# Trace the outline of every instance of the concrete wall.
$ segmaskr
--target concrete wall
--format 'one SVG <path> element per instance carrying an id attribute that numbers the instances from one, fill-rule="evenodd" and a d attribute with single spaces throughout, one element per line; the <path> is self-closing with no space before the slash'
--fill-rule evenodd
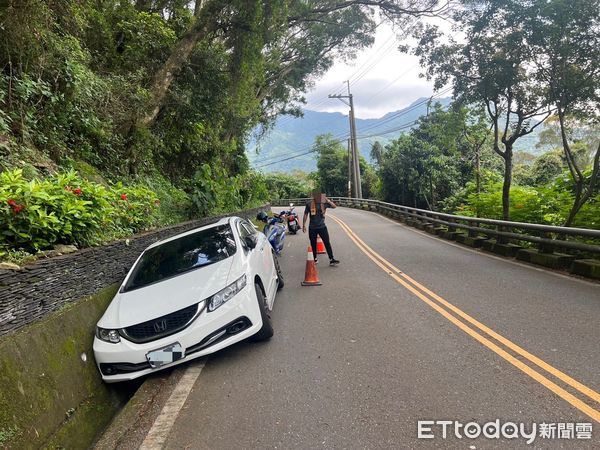
<path id="1" fill-rule="evenodd" d="M 92 345 L 95 325 L 114 295 L 124 276 L 141 251 L 151 243 L 171 235 L 200 226 L 215 218 L 208 218 L 146 233 L 100 247 L 82 250 L 72 254 L 40 261 L 20 271 L 0 271 L 0 448 L 87 448 L 127 399 L 128 393 L 118 385 L 106 385 L 102 382 L 93 357 Z M 253 217 L 261 208 L 239 212 L 240 216 Z"/>
<path id="2" fill-rule="evenodd" d="M 70 305 L 42 321 L 24 328 L 3 338 L 0 343 L 0 447 L 19 448 L 61 447 L 68 448 L 86 448 L 100 430 L 105 427 L 125 400 L 125 394 L 102 383 L 93 356 L 92 347 L 93 337 L 92 330 L 118 288 L 116 284 L 97 294 Z"/>

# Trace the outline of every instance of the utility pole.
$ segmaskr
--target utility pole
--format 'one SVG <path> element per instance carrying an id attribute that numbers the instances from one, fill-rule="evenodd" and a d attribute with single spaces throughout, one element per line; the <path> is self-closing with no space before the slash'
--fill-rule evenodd
<path id="1" fill-rule="evenodd" d="M 348 153 L 348 178 L 347 195 L 348 197 L 352 197 L 352 185 L 351 181 L 352 177 L 352 166 L 351 153 L 350 155 L 351 149 L 351 139 L 349 138 L 347 143 Z"/>
<path id="2" fill-rule="evenodd" d="M 361 181 L 359 160 L 356 135 L 355 117 L 354 114 L 353 97 L 350 92 L 349 81 L 346 81 L 348 88 L 348 94 L 346 95 L 337 94 L 337 95 L 330 94 L 328 98 L 337 98 L 350 107 L 349 119 L 350 123 L 350 140 L 352 156 L 352 169 L 354 181 L 354 198 L 362 198 L 362 190 Z M 344 101 L 348 98 L 349 102 Z"/>

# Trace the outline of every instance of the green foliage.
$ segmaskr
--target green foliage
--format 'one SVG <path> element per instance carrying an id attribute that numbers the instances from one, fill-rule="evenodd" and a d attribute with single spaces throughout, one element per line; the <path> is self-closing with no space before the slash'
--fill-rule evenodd
<path id="1" fill-rule="evenodd" d="M 212 167 L 207 164 L 203 164 L 192 180 L 192 189 L 191 198 L 197 213 L 202 216 L 230 212 L 246 208 L 258 206 L 267 202 L 269 198 L 269 194 L 266 182 L 263 175 L 253 171 L 249 171 L 243 174 L 239 174 L 234 177 L 228 177 L 226 171 L 219 167 Z"/>
<path id="2" fill-rule="evenodd" d="M 317 183 L 320 190 L 330 196 L 347 196 L 348 172 L 348 156 L 347 151 L 341 143 L 330 135 L 321 135 L 316 137 L 313 149 L 317 155 Z"/>
<path id="3" fill-rule="evenodd" d="M 316 137 L 313 149 L 317 156 L 317 171 L 315 174 L 315 183 L 318 188 L 329 196 L 348 196 L 348 153 L 347 148 L 342 145 L 340 141 L 335 140 L 331 135 L 321 135 Z M 363 197 L 368 198 L 379 198 L 380 184 L 376 173 L 373 167 L 360 155 L 359 164 L 361 175 L 361 184 Z M 308 194 L 307 190 L 304 195 Z"/>
<path id="4" fill-rule="evenodd" d="M 102 240 L 130 234 L 156 224 L 157 220 L 156 212 L 159 201 L 154 192 L 141 185 L 125 185 L 118 183 L 109 187 L 85 180 L 72 171 L 41 179 L 26 180 L 21 170 L 0 172 L 0 228 L 2 232 L 0 239 L 0 247 L 6 249 L 22 248 L 29 251 L 35 251 L 48 248 L 57 243 L 74 244 L 82 246 L 95 244 Z"/>
<path id="5" fill-rule="evenodd" d="M 432 8 L 427 0 L 418 0 L 406 8 L 399 8 L 395 1 L 369 2 L 348 2 L 332 6 L 329 1 L 304 2 L 244 0 L 168 0 L 162 1 L 14 0 L 0 9 L 0 152 L 4 171 L 23 166 L 30 179 L 69 168 L 82 168 L 90 180 L 103 185 L 103 179 L 123 180 L 125 190 L 132 180 L 148 184 L 160 198 L 156 221 L 164 223 L 187 219 L 190 215 L 229 210 L 262 202 L 268 197 L 266 179 L 249 171 L 244 147 L 250 133 L 259 125 L 267 128 L 278 114 L 296 111 L 312 81 L 331 67 L 335 58 L 348 59 L 373 42 L 376 28 L 376 7 L 401 24 L 411 15 Z M 63 219 L 49 204 L 67 201 L 52 190 L 53 198 L 48 200 L 47 236 L 33 246 L 45 246 L 70 232 L 78 243 L 91 240 L 96 228 L 105 228 L 100 219 L 88 211 L 83 199 L 70 203 L 91 236 L 80 230 L 77 220 L 71 220 L 64 230 L 50 222 Z M 136 217 L 128 218 L 126 212 L 141 213 L 150 195 L 141 189 L 132 193 L 128 211 L 116 210 L 121 228 L 133 229 L 141 226 Z M 372 170 L 363 163 L 366 191 L 377 182 Z M 304 190 L 308 180 L 287 190 Z M 99 201 L 103 196 L 98 186 L 97 198 L 84 201 Z M 33 183 L 50 189 L 41 178 Z"/>
<path id="6" fill-rule="evenodd" d="M 316 141 L 320 168 L 314 177 L 265 176 L 249 171 L 244 146 L 252 129 L 269 126 L 278 114 L 296 112 L 313 80 L 330 68 L 335 58 L 348 59 L 373 42 L 378 10 L 398 23 L 406 23 L 412 12 L 432 9 L 431 1 L 417 0 L 401 7 L 397 1 L 360 2 L 267 2 L 252 0 L 78 1 L 13 0 L 0 11 L 0 166 L 6 171 L 2 191 L 3 245 L 23 246 L 32 251 L 63 241 L 85 245 L 157 224 L 178 222 L 194 216 L 233 210 L 263 202 L 269 197 L 303 196 L 316 184 L 330 195 L 347 195 L 347 155 L 345 147 L 328 137 Z M 436 31 L 423 34 L 420 49 L 431 75 L 455 79 L 455 91 L 474 103 L 491 100 L 500 116 L 508 111 L 532 111 L 539 98 L 548 98 L 548 69 L 560 69 L 553 86 L 553 101 L 564 101 L 579 121 L 597 85 L 597 34 L 590 25 L 599 12 L 588 2 L 577 0 L 575 9 L 558 0 L 523 2 L 498 0 L 458 9 L 457 23 L 467 23 L 467 42 L 439 46 Z M 360 158 L 364 195 L 430 208 L 450 208 L 467 202 L 475 174 L 474 157 L 480 155 L 482 170 L 497 171 L 501 158 L 492 155 L 487 125 L 478 112 L 456 105 L 446 112 L 437 106 L 410 135 L 385 148 L 374 148 L 378 172 Z M 548 190 L 564 167 L 550 157 L 514 171 L 517 182 Z M 590 221 L 596 204 L 593 196 L 578 214 Z M 507 138 L 528 130 L 525 119 L 520 130 L 513 127 Z M 576 157 L 584 169 L 589 162 L 589 152 Z M 573 182 L 564 184 L 561 192 L 573 193 Z M 74 167 L 82 176 L 70 172 L 44 177 Z M 568 49 L 579 42 L 584 50 L 574 53 Z M 529 21 L 533 11 L 547 20 Z M 527 77 L 537 66 L 546 72 Z M 26 208 L 15 208 L 7 203 L 9 199 Z M 74 185 L 84 194 L 72 194 Z M 514 100 L 508 108 L 506 93 Z M 126 193 L 127 203 L 118 201 Z M 24 168 L 18 176 L 15 167 Z"/>
<path id="7" fill-rule="evenodd" d="M 562 226 L 568 215 L 573 202 L 573 195 L 569 188 L 569 173 L 563 173 L 551 183 L 540 186 L 513 186 L 511 193 L 510 211 L 512 220 L 520 222 L 536 223 Z M 449 211 L 461 215 L 498 219 L 502 219 L 502 184 L 499 180 L 495 182 L 486 182 L 481 193 L 477 194 L 472 183 L 468 183 L 467 189 L 461 193 L 462 201 L 455 197 L 454 204 L 449 205 Z M 600 229 L 600 196 L 599 194 L 582 208 L 573 225 L 577 227 Z"/>
<path id="8" fill-rule="evenodd" d="M 182 190 L 177 188 L 162 176 L 156 174 L 143 178 L 141 183 L 154 192 L 159 201 L 156 217 L 157 224 L 163 225 L 174 224 L 189 220 L 193 217 L 193 204 L 188 194 Z"/>
<path id="9" fill-rule="evenodd" d="M 549 183 L 565 170 L 565 166 L 560 156 L 557 152 L 548 152 L 537 158 L 534 162 L 531 169 L 531 183 L 534 185 L 543 185 Z"/>
<path id="10" fill-rule="evenodd" d="M 265 175 L 265 180 L 269 194 L 269 198 L 273 200 L 279 199 L 302 198 L 307 197 L 313 189 L 312 183 L 307 174 L 303 172 L 289 173 L 269 173 Z"/>
<path id="11" fill-rule="evenodd" d="M 560 193 L 553 189 L 544 187 L 536 188 L 524 186 L 514 186 L 511 190 L 511 200 L 510 207 L 511 217 L 513 221 L 557 225 L 561 225 L 571 200 L 569 194 L 564 192 Z M 502 183 L 487 185 L 481 194 L 471 193 L 467 199 L 467 204 L 458 208 L 457 213 L 464 215 L 498 219 L 502 219 Z"/>
<path id="12" fill-rule="evenodd" d="M 474 161 L 475 153 L 479 152 L 480 159 L 485 167 L 490 157 L 482 151 L 488 131 L 480 113 L 454 104 L 447 110 L 443 110 L 438 104 L 427 117 L 422 118 L 413 130 L 387 146 L 380 156 L 379 171 L 381 179 L 381 194 L 386 201 L 395 202 L 411 206 L 435 209 L 453 195 L 473 177 L 475 166 Z"/>

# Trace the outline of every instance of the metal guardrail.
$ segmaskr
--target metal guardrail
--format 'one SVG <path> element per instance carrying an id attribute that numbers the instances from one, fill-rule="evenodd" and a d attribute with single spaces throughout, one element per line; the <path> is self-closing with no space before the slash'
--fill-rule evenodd
<path id="1" fill-rule="evenodd" d="M 420 209 L 375 200 L 338 197 L 331 197 L 331 200 L 340 206 L 371 210 L 400 220 L 412 225 L 447 233 L 462 234 L 457 230 L 465 230 L 468 238 L 490 239 L 495 238 L 497 243 L 504 244 L 520 244 L 524 242 L 536 244 L 541 253 L 550 254 L 559 249 L 575 252 L 591 253 L 595 255 L 600 254 L 600 230 L 556 226 L 455 215 Z M 310 198 L 272 200 L 272 205 L 288 206 L 291 202 L 297 205 L 305 205 Z M 582 242 L 584 239 L 591 242 Z"/>

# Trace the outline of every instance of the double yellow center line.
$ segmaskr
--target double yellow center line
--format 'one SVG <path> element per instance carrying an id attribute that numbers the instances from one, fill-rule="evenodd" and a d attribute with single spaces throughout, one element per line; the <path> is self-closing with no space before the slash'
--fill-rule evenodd
<path id="1" fill-rule="evenodd" d="M 359 249 L 392 278 L 445 318 L 486 347 L 566 401 L 596 421 L 600 423 L 600 410 L 594 408 L 552 381 L 538 369 L 542 369 L 593 401 L 600 404 L 600 394 L 547 363 L 491 329 L 401 271 L 366 244 L 346 223 L 337 217 L 329 216 L 338 223 Z M 510 350 L 534 365 L 534 367 L 528 365 L 506 350 Z"/>

